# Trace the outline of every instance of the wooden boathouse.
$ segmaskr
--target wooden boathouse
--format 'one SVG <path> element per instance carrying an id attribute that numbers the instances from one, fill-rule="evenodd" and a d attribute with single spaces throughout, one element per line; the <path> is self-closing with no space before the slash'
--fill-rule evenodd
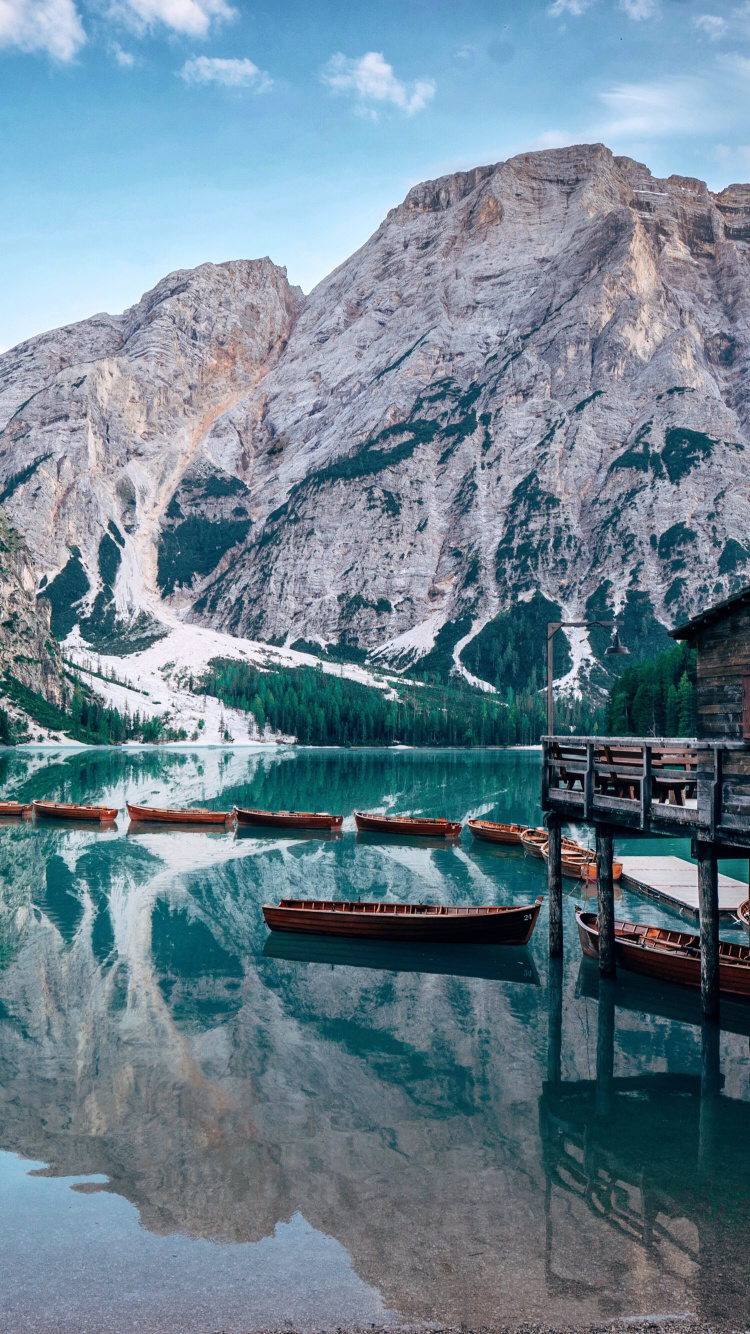
<path id="1" fill-rule="evenodd" d="M 549 908 L 550 954 L 562 954 L 561 825 L 569 819 L 595 825 L 600 969 L 605 976 L 615 973 L 615 941 L 612 845 L 615 831 L 690 836 L 697 861 L 701 943 L 701 986 L 703 1014 L 715 1017 L 719 1007 L 719 932 L 717 859 L 750 857 L 750 587 L 672 630 L 673 638 L 687 641 L 697 649 L 697 734 L 695 738 L 564 736 L 543 737 L 542 805 L 549 830 Z"/>

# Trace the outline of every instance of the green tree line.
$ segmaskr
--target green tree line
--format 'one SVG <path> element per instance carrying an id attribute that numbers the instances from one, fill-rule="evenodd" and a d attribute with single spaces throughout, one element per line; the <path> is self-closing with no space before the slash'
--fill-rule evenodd
<path id="1" fill-rule="evenodd" d="M 695 736 L 697 728 L 696 675 L 696 651 L 684 641 L 654 659 L 629 667 L 612 688 L 609 698 L 607 729 L 610 735 L 669 736 Z"/>
<path id="2" fill-rule="evenodd" d="M 185 729 L 171 729 L 164 717 L 142 717 L 139 711 L 122 713 L 115 707 L 106 707 L 76 675 L 66 672 L 61 709 L 12 677 L 7 675 L 2 682 L 2 692 L 21 707 L 30 720 L 52 731 L 58 731 L 77 740 L 94 745 L 116 745 L 131 740 L 147 744 L 187 739 Z M 5 710 L 0 710 L 0 745 L 11 745 L 28 739 L 28 734 L 20 735 L 14 730 Z"/>
<path id="3" fill-rule="evenodd" d="M 393 698 L 387 692 L 309 667 L 281 668 L 266 672 L 246 663 L 219 658 L 211 660 L 202 678 L 191 683 L 194 692 L 215 696 L 231 707 L 251 714 L 261 733 L 267 725 L 270 730 L 295 737 L 299 743 L 314 745 L 387 745 L 396 742 L 416 746 L 498 746 L 536 743 L 546 730 L 545 704 L 538 694 L 530 691 L 506 701 L 458 682 L 447 686 L 398 684 Z M 579 703 L 560 708 L 570 724 L 574 713 L 578 725 L 593 726 L 585 706 Z"/>

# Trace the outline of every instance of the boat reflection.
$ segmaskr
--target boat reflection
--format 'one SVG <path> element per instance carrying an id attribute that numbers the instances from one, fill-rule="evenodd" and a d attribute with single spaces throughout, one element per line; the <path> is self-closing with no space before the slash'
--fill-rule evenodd
<path id="1" fill-rule="evenodd" d="M 33 824 L 46 831 L 57 830 L 66 832 L 75 831 L 85 831 L 91 833 L 118 833 L 118 826 L 115 820 L 106 821 L 84 820 L 78 820 L 37 815 L 34 818 Z"/>
<path id="2" fill-rule="evenodd" d="M 206 834 L 221 837 L 232 835 L 233 831 L 231 825 L 213 824 L 208 824 L 201 822 L 184 822 L 172 824 L 164 822 L 131 820 L 128 825 L 126 832 L 128 837 L 143 835 L 154 835 Z"/>
<path id="3" fill-rule="evenodd" d="M 696 990 L 669 982 L 656 980 L 620 969 L 613 983 L 614 1004 L 630 1011 L 701 1027 L 702 1021 L 700 993 Z M 722 997 L 719 1026 L 722 1030 L 750 1037 L 750 1004 L 741 1000 L 735 1001 Z M 598 999 L 600 980 L 598 966 L 594 960 L 582 958 L 576 984 L 576 995 L 592 999 Z"/>
<path id="4" fill-rule="evenodd" d="M 357 831 L 355 838 L 356 844 L 360 846 L 400 846 L 423 849 L 446 850 L 450 851 L 460 846 L 460 838 L 447 838 L 442 836 L 418 835 L 410 835 L 399 833 L 387 833 L 363 831 Z"/>
<path id="5" fill-rule="evenodd" d="M 294 829 L 265 826 L 244 826 L 237 825 L 235 832 L 235 840 L 250 839 L 256 841 L 272 841 L 276 843 L 283 841 L 295 842 L 313 840 L 327 842 L 339 841 L 343 837 L 341 829 L 330 830 L 324 829 L 298 828 Z"/>
<path id="6" fill-rule="evenodd" d="M 303 963 L 315 963 L 385 971 L 448 975 L 540 985 L 537 970 L 528 948 L 524 946 L 458 945 L 422 945 L 399 942 L 357 940 L 272 931 L 263 945 L 263 957 Z"/>

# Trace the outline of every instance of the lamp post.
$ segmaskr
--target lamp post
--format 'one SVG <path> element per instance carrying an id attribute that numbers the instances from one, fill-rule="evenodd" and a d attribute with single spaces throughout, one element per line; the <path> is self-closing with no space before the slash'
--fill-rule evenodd
<path id="1" fill-rule="evenodd" d="M 562 628 L 583 628 L 588 629 L 598 627 L 613 630 L 612 642 L 605 650 L 605 656 L 618 656 L 627 655 L 629 651 L 620 643 L 617 622 L 613 621 L 590 620 L 575 622 L 549 622 L 547 626 L 547 734 L 551 737 L 554 733 L 553 655 L 553 643 L 555 634 Z"/>

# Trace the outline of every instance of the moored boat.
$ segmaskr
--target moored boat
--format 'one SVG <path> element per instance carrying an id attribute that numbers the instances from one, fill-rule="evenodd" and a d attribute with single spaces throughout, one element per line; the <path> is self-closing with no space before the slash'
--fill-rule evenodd
<path id="1" fill-rule="evenodd" d="M 547 829 L 542 827 L 529 828 L 521 836 L 521 843 L 525 851 L 531 855 L 539 858 L 543 857 L 542 847 L 547 843 L 549 835 Z"/>
<path id="2" fill-rule="evenodd" d="M 592 853 L 589 860 L 584 863 L 582 870 L 582 878 L 590 883 L 596 883 L 597 879 L 597 864 Z M 615 881 L 621 879 L 623 870 L 623 864 L 613 860 L 612 867 L 612 876 Z"/>
<path id="3" fill-rule="evenodd" d="M 698 988 L 701 981 L 700 936 L 689 933 L 637 923 L 615 920 L 615 956 L 617 965 L 639 974 Z M 750 946 L 719 941 L 719 968 L 721 994 L 750 997 Z M 587 958 L 598 959 L 598 920 L 596 914 L 576 908 L 576 917 L 582 949 Z"/>
<path id="4" fill-rule="evenodd" d="M 744 925 L 750 932 L 750 900 L 746 900 L 738 906 L 737 914 L 742 925 Z"/>
<path id="5" fill-rule="evenodd" d="M 465 906 L 302 899 L 282 899 L 278 905 L 263 904 L 265 922 L 273 930 L 396 941 L 523 945 L 528 941 L 536 923 L 542 901 L 541 895 L 535 903 L 521 906 Z"/>
<path id="6" fill-rule="evenodd" d="M 189 809 L 169 808 L 159 808 L 136 805 L 128 802 L 126 804 L 129 817 L 133 821 L 145 821 L 155 823 L 195 824 L 223 825 L 233 818 L 233 812 L 208 810 L 204 808 Z"/>
<path id="7" fill-rule="evenodd" d="M 274 811 L 235 807 L 234 812 L 238 825 L 251 826 L 264 826 L 273 828 L 339 830 L 343 822 L 343 816 L 332 815 L 326 812 Z"/>
<path id="8" fill-rule="evenodd" d="M 85 805 L 70 803 L 53 802 L 34 800 L 32 806 L 35 815 L 45 818 L 90 821 L 111 822 L 115 820 L 118 813 L 118 809 L 99 805 Z"/>
<path id="9" fill-rule="evenodd" d="M 527 830 L 527 826 L 513 823 L 505 824 L 487 821 L 474 818 L 469 818 L 467 822 L 468 827 L 475 838 L 506 845 L 520 845 L 522 836 Z"/>
<path id="10" fill-rule="evenodd" d="M 461 835 L 462 826 L 460 822 L 451 822 L 443 818 L 391 816 L 354 811 L 354 816 L 357 829 L 363 831 L 392 834 L 427 835 L 449 838 L 457 838 Z"/>
<path id="11" fill-rule="evenodd" d="M 4 801 L 0 803 L 0 818 L 9 817 L 23 817 L 32 814 L 32 804 L 12 801 Z"/>

